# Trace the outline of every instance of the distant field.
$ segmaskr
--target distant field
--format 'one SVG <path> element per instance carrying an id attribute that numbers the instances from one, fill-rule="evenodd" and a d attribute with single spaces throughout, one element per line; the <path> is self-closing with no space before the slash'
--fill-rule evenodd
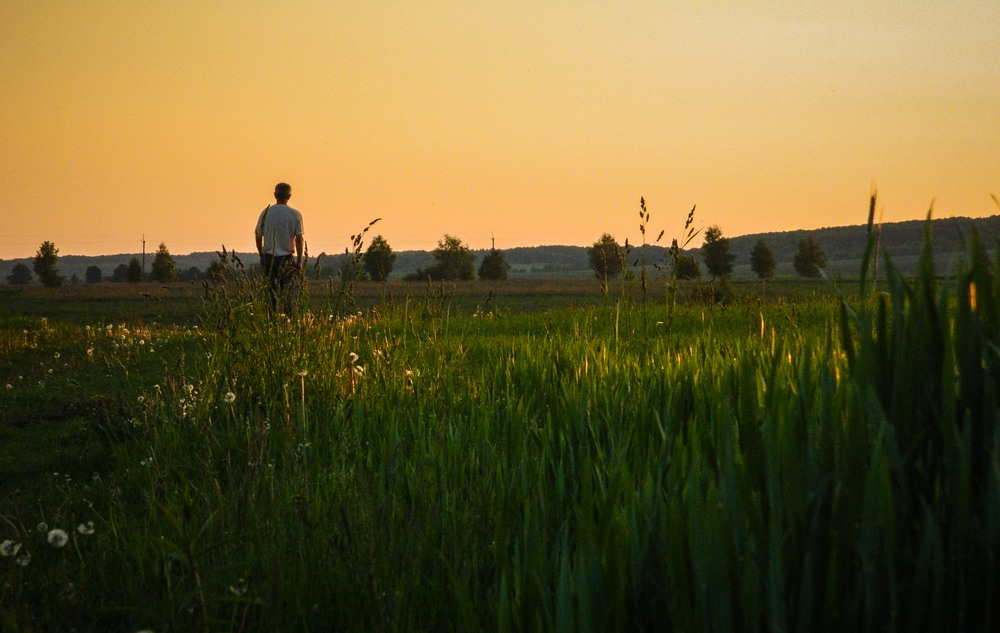
<path id="1" fill-rule="evenodd" d="M 65 285 L 57 288 L 0 286 L 0 319 L 34 316 L 79 323 L 157 322 L 163 324 L 195 324 L 206 297 L 213 293 L 200 282 L 163 284 L 147 283 L 106 283 L 87 285 Z M 535 311 L 557 308 L 583 308 L 607 305 L 623 298 L 637 303 L 644 299 L 638 280 L 612 282 L 609 295 L 602 295 L 599 284 L 592 278 L 569 277 L 565 278 L 522 278 L 499 282 L 448 282 L 434 283 L 391 281 L 386 283 L 358 282 L 351 287 L 351 299 L 361 308 L 385 303 L 394 304 L 447 300 L 460 311 L 505 310 L 514 312 Z M 800 298 L 834 293 L 836 285 L 822 280 L 778 280 L 767 282 L 743 280 L 730 283 L 727 291 L 739 296 Z M 678 296 L 681 301 L 710 298 L 720 284 L 706 280 L 698 282 L 680 282 Z M 333 281 L 310 281 L 309 291 L 311 300 L 317 309 L 343 291 Z M 666 294 L 667 280 L 654 277 L 647 284 L 646 301 L 663 303 Z M 854 291 L 853 283 L 845 281 L 845 291 Z"/>

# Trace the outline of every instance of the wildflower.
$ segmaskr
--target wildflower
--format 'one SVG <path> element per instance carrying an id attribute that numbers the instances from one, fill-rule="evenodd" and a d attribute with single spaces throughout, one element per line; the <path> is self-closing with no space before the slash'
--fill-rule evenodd
<path id="1" fill-rule="evenodd" d="M 230 404 L 234 402 L 236 398 L 236 395 L 232 392 L 227 392 L 223 397 L 224 402 L 228 404 Z"/>
<path id="2" fill-rule="evenodd" d="M 192 393 L 194 390 L 194 386 L 191 384 L 185 384 L 183 388 L 188 393 Z"/>
<path id="3" fill-rule="evenodd" d="M 297 376 L 304 378 L 308 373 L 308 371 L 306 370 L 299 370 L 301 371 L 297 372 Z"/>
<path id="4" fill-rule="evenodd" d="M 349 356 L 350 358 L 351 363 L 355 363 L 358 360 L 359 356 L 354 352 L 350 352 Z"/>
<path id="5" fill-rule="evenodd" d="M 87 356 L 91 358 L 94 356 L 94 348 L 89 348 L 86 353 L 87 353 Z"/>
<path id="6" fill-rule="evenodd" d="M 13 385 L 9 383 L 6 384 L 6 389 L 9 390 L 13 389 Z"/>
<path id="7" fill-rule="evenodd" d="M 12 557 L 17 555 L 21 547 L 22 543 L 8 539 L 0 543 L 0 556 L 7 557 Z"/>
<path id="8" fill-rule="evenodd" d="M 55 528 L 48 533 L 47 539 L 50 545 L 59 548 L 64 547 L 68 542 L 69 538 L 67 534 L 63 529 Z"/>
<path id="9" fill-rule="evenodd" d="M 31 556 L 30 552 L 26 551 L 22 555 L 14 561 L 20 566 L 25 567 L 31 562 Z"/>
<path id="10" fill-rule="evenodd" d="M 47 523 L 43 522 L 41 522 L 36 526 L 36 530 L 40 532 L 47 532 L 49 528 L 48 527 Z"/>
<path id="11" fill-rule="evenodd" d="M 355 375 L 359 376 L 363 375 L 365 370 L 363 366 L 359 365 L 355 365 L 354 367 L 353 365 L 353 371 Z"/>
<path id="12" fill-rule="evenodd" d="M 57 359 L 59 359 L 61 355 L 60 352 L 55 352 L 54 354 L 54 358 Z"/>
<path id="13" fill-rule="evenodd" d="M 239 597 L 243 596 L 247 590 L 247 581 L 243 578 L 239 578 L 235 583 L 229 586 L 229 590 L 234 596 Z"/>
<path id="14" fill-rule="evenodd" d="M 93 521 L 87 521 L 89 522 L 79 524 L 76 529 L 79 534 L 84 535 L 89 535 L 93 534 L 95 530 Z"/>

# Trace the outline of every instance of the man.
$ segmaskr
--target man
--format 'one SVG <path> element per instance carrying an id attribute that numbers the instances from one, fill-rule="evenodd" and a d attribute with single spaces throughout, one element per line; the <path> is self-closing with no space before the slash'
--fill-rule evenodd
<path id="1" fill-rule="evenodd" d="M 278 290 L 282 291 L 291 275 L 302 270 L 305 247 L 303 233 L 303 222 L 301 213 L 287 204 L 291 194 L 291 186 L 286 183 L 280 183 L 275 186 L 274 195 L 276 203 L 267 207 L 261 214 L 255 227 L 255 239 L 262 269 L 269 279 L 272 307 L 276 307 Z"/>

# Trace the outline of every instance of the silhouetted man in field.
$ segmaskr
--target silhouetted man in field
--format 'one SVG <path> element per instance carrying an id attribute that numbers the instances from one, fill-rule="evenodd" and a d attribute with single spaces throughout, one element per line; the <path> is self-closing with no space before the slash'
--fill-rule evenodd
<path id="1" fill-rule="evenodd" d="M 280 183 L 275 186 L 274 195 L 276 203 L 263 210 L 256 224 L 255 233 L 256 246 L 258 251 L 263 272 L 268 276 L 272 308 L 277 308 L 277 295 L 281 293 L 285 299 L 286 311 L 290 311 L 290 299 L 285 295 L 288 283 L 292 277 L 302 271 L 304 252 L 303 222 L 301 213 L 287 204 L 291 194 L 291 186 L 286 183 Z"/>

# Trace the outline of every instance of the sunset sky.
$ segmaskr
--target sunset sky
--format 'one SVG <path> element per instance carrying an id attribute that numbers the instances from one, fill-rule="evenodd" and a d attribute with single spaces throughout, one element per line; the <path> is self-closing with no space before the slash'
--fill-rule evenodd
<path id="1" fill-rule="evenodd" d="M 431 250 L 447 232 L 474 248 L 590 244 L 605 232 L 637 244 L 640 195 L 650 211 L 650 233 L 676 237 L 693 204 L 697 225 L 719 225 L 726 236 L 863 223 L 872 186 L 877 186 L 883 221 L 922 219 L 934 200 L 934 217 L 1000 214 L 990 194 L 1000 194 L 1000 2 L 993 0 L 778 1 L 624 0 L 341 2 L 301 0 L 261 3 L 202 0 L 0 0 L 0 167 L 4 188 L 0 258 L 32 257 L 42 241 L 53 241 L 63 256 L 132 253 L 164 243 L 174 255 L 222 248 L 253 251 L 253 226 L 278 180 L 293 184 L 292 205 L 302 210 L 310 254 L 344 252 L 352 235 L 373 219 L 394 250 Z"/>

